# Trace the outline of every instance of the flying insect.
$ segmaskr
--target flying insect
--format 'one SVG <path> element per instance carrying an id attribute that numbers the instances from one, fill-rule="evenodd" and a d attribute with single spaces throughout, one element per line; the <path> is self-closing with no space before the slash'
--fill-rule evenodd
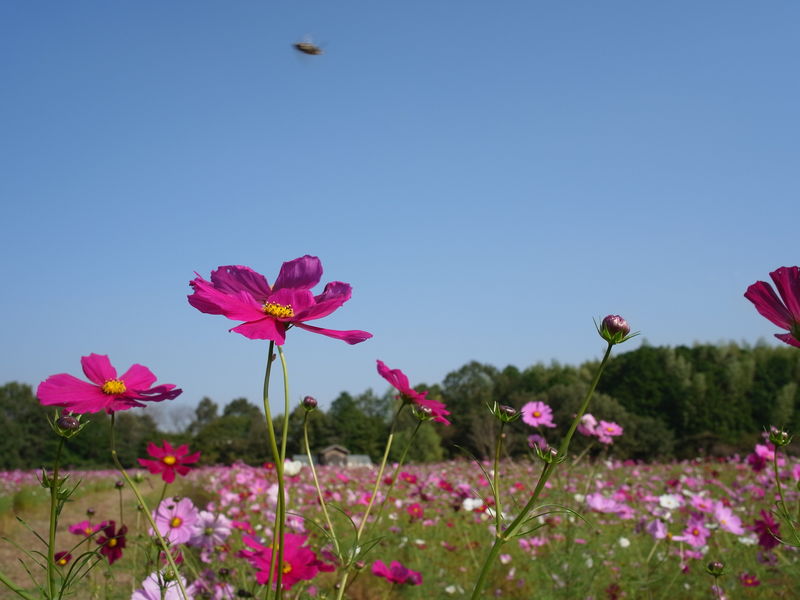
<path id="1" fill-rule="evenodd" d="M 306 42 L 299 42 L 292 45 L 295 49 L 302 53 L 315 56 L 323 54 L 323 50 L 318 46 L 310 42 L 304 41 Z"/>

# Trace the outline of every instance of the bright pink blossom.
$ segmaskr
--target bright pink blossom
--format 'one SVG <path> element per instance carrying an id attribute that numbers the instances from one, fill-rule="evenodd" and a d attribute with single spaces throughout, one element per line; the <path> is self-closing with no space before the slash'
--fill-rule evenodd
<path id="1" fill-rule="evenodd" d="M 73 534 L 88 537 L 100 529 L 100 525 L 96 526 L 91 524 L 89 520 L 85 520 L 78 523 L 69 526 L 68 531 Z"/>
<path id="2" fill-rule="evenodd" d="M 389 567 L 380 560 L 376 560 L 372 566 L 372 573 L 377 576 L 385 578 L 393 584 L 401 584 L 422 585 L 422 577 L 421 573 L 409 569 L 397 561 L 392 561 Z"/>
<path id="3" fill-rule="evenodd" d="M 200 457 L 200 451 L 189 455 L 189 447 L 185 444 L 174 449 L 168 441 L 163 441 L 161 448 L 150 441 L 147 446 L 147 453 L 156 460 L 138 458 L 140 465 L 147 468 L 151 474 L 161 474 L 163 480 L 167 483 L 172 483 L 175 479 L 176 473 L 182 476 L 186 476 L 191 469 L 187 464 L 196 463 Z"/>
<path id="4" fill-rule="evenodd" d="M 613 437 L 617 437 L 622 435 L 624 430 L 621 426 L 615 423 L 602 420 L 600 420 L 595 430 L 595 434 L 598 436 L 598 441 L 604 444 L 609 444 L 613 443 Z"/>
<path id="5" fill-rule="evenodd" d="M 176 389 L 174 384 L 166 384 L 152 387 L 156 380 L 155 376 L 148 368 L 135 363 L 120 377 L 106 355 L 91 354 L 80 359 L 84 373 L 91 383 L 85 382 L 69 374 L 61 374 L 50 376 L 38 386 L 37 396 L 42 405 L 64 407 L 74 413 L 94 413 L 103 410 L 109 413 L 132 408 L 146 406 L 142 401 L 160 401 L 173 399 L 182 393 L 182 389 Z"/>
<path id="6" fill-rule="evenodd" d="M 447 425 L 451 424 L 447 417 L 450 413 L 442 402 L 427 398 L 427 391 L 419 393 L 411 387 L 407 376 L 400 369 L 391 369 L 384 363 L 380 360 L 377 360 L 377 367 L 378 373 L 400 392 L 403 398 L 415 404 L 423 409 L 429 410 L 434 421 Z"/>
<path id="7" fill-rule="evenodd" d="M 744 296 L 754 304 L 758 312 L 778 327 L 788 330 L 787 334 L 774 334 L 777 339 L 794 346 L 800 347 L 800 268 L 794 267 L 781 267 L 770 273 L 771 277 L 780 296 L 780 299 L 769 283 L 760 280 L 749 286 Z"/>
<path id="8" fill-rule="evenodd" d="M 546 404 L 540 401 L 526 403 L 521 410 L 523 422 L 533 427 L 543 426 L 551 428 L 557 427 L 553 421 L 553 416 L 552 409 Z"/>
<path id="9" fill-rule="evenodd" d="M 758 541 L 759 545 L 768 550 L 780 545 L 778 538 L 780 535 L 780 525 L 768 511 L 764 510 L 760 510 L 761 519 L 756 519 L 752 528 L 759 538 Z"/>
<path id="10" fill-rule="evenodd" d="M 702 513 L 693 513 L 688 522 L 683 534 L 679 536 L 674 536 L 674 540 L 684 542 L 695 548 L 702 548 L 705 544 L 711 532 L 705 525 L 704 518 Z"/>
<path id="11" fill-rule="evenodd" d="M 283 563 L 281 567 L 282 575 L 282 587 L 287 590 L 291 589 L 296 583 L 313 579 L 321 571 L 332 571 L 334 567 L 319 560 L 314 552 L 304 545 L 308 538 L 303 535 L 284 533 Z M 257 570 L 257 583 L 264 585 L 268 583 L 270 566 L 273 551 L 271 547 L 265 546 L 249 535 L 243 535 L 242 542 L 253 550 L 242 550 L 239 555 L 247 559 Z M 275 572 L 273 576 L 273 586 L 276 586 L 277 572 L 279 565 L 275 564 Z"/>
<path id="12" fill-rule="evenodd" d="M 199 276 L 189 283 L 194 291 L 188 298 L 190 304 L 202 312 L 222 315 L 232 320 L 245 322 L 231 329 L 251 339 L 268 339 L 279 345 L 284 345 L 286 330 L 293 326 L 342 340 L 349 344 L 356 344 L 372 337 L 371 333 L 356 330 L 342 331 L 319 328 L 306 323 L 329 315 L 343 305 L 351 296 L 351 285 L 341 282 L 331 282 L 326 285 L 322 293 L 315 296 L 310 290 L 319 283 L 323 272 L 320 259 L 308 255 L 283 263 L 274 285 L 270 286 L 264 276 L 245 266 L 222 266 L 211 273 L 211 282 Z"/>

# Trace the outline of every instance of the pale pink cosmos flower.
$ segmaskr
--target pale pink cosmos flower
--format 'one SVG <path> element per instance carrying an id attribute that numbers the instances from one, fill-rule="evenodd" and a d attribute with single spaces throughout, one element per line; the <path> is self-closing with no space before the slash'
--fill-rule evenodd
<path id="1" fill-rule="evenodd" d="M 521 410 L 523 422 L 533 427 L 544 426 L 544 427 L 555 428 L 556 426 L 553 420 L 553 413 L 551 408 L 543 402 L 539 401 L 525 403 Z"/>
<path id="2" fill-rule="evenodd" d="M 600 420 L 595 432 L 600 442 L 604 444 L 613 444 L 613 438 L 622 435 L 624 430 L 621 426 L 613 422 Z"/>
<path id="3" fill-rule="evenodd" d="M 583 415 L 577 428 L 577 431 L 583 435 L 590 437 L 596 436 L 596 430 L 598 423 L 597 419 L 590 413 L 587 413 Z"/>
<path id="4" fill-rule="evenodd" d="M 695 548 L 701 548 L 706 545 L 706 542 L 711 533 L 705 525 L 704 518 L 701 513 L 693 513 L 688 522 L 687 526 L 682 535 L 672 538 L 677 541 L 683 541 Z"/>
<path id="5" fill-rule="evenodd" d="M 738 535 L 743 535 L 745 532 L 740 518 L 734 514 L 732 509 L 724 505 L 721 501 L 718 501 L 713 504 L 713 515 L 722 530 Z"/>
<path id="6" fill-rule="evenodd" d="M 189 498 L 182 498 L 176 502 L 173 498 L 166 498 L 153 513 L 153 518 L 161 535 L 173 545 L 186 543 L 193 537 L 194 526 L 198 519 L 198 510 Z"/>
<path id="7" fill-rule="evenodd" d="M 106 355 L 91 354 L 80 359 L 84 373 L 91 383 L 85 382 L 69 374 L 52 375 L 39 385 L 36 393 L 41 405 L 63 407 L 76 414 L 95 413 L 104 410 L 109 413 L 136 407 L 145 407 L 144 400 L 157 402 L 173 399 L 182 393 L 182 389 L 176 389 L 174 384 L 165 384 L 153 387 L 157 377 L 147 368 L 138 364 L 133 365 L 120 377 Z"/>

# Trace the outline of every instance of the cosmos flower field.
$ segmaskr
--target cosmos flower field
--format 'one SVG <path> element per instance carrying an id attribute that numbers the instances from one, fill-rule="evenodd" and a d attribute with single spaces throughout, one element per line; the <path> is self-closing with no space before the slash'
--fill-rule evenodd
<path id="1" fill-rule="evenodd" d="M 716 559 L 725 563 L 725 573 L 719 580 L 720 592 L 730 598 L 792 598 L 800 579 L 797 551 L 778 544 L 769 529 L 776 491 L 769 467 L 769 446 L 765 443 L 748 457 L 664 464 L 635 464 L 601 460 L 562 470 L 542 497 L 542 504 L 558 503 L 582 515 L 550 514 L 537 519 L 534 531 L 507 545 L 491 573 L 485 597 L 534 598 L 718 598 L 705 565 Z M 466 461 L 403 466 L 373 533 L 379 541 L 348 589 L 350 598 L 466 598 L 483 555 L 494 536 L 491 491 L 487 480 L 476 464 Z M 177 544 L 198 579 L 187 578 L 195 598 L 235 598 L 244 592 L 259 594 L 256 569 L 242 554 L 246 539 L 261 540 L 273 519 L 278 495 L 274 468 L 236 465 L 229 467 L 198 468 L 173 485 L 169 493 L 186 494 L 178 501 L 203 514 L 217 534 L 210 544 L 189 542 L 189 536 Z M 126 490 L 122 492 L 129 525 L 125 549 L 107 570 L 126 585 L 108 588 L 102 575 L 91 576 L 85 597 L 127 598 L 140 586 L 146 551 L 151 545 L 143 520 L 129 516 L 136 499 Z M 298 467 L 297 474 L 286 477 L 292 510 L 287 520 L 289 533 L 307 537 L 321 562 L 332 562 L 329 545 L 315 523 L 321 522 L 320 507 L 308 467 Z M 376 469 L 319 467 L 318 473 L 322 490 L 329 502 L 357 521 L 368 501 Z M 104 505 L 97 495 L 74 501 L 59 536 L 65 547 L 84 538 L 67 530 L 77 523 L 93 525 L 119 518 L 114 475 L 106 472 L 107 513 L 84 517 L 85 510 Z M 538 476 L 539 461 L 501 462 L 502 488 L 509 513 L 525 500 Z M 325 597 L 335 584 L 333 572 L 321 572 L 292 586 L 286 597 Z M 372 572 L 372 560 L 389 565 L 395 560 L 420 576 L 420 583 L 394 584 Z M 786 490 L 794 490 L 800 475 L 800 462 L 780 461 Z M 3 473 L 7 495 L 30 484 L 18 473 Z M 347 519 L 334 508 L 334 526 L 347 527 Z M 154 490 L 160 488 L 160 479 L 147 475 Z M 786 491 L 786 502 L 797 501 L 796 491 Z"/>

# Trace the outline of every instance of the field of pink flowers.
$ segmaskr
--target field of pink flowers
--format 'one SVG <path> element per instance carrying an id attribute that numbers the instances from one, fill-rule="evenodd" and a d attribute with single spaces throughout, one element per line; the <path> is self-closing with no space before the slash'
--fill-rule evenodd
<path id="1" fill-rule="evenodd" d="M 775 540 L 782 534 L 770 511 L 777 497 L 769 462 L 772 450 L 765 442 L 748 457 L 663 464 L 639 464 L 602 461 L 581 463 L 556 475 L 541 498 L 543 508 L 527 534 L 506 546 L 491 574 L 484 596 L 516 598 L 701 598 L 792 598 L 799 582 L 797 552 Z M 371 538 L 378 540 L 368 560 L 348 584 L 348 598 L 467 598 L 483 557 L 494 537 L 493 498 L 485 472 L 467 460 L 403 467 L 381 514 L 374 512 Z M 199 468 L 167 487 L 167 493 L 186 495 L 163 500 L 181 520 L 187 534 L 176 541 L 190 593 L 196 598 L 261 597 L 257 564 L 249 554 L 272 526 L 278 491 L 274 468 L 236 465 L 229 467 Z M 93 577 L 80 597 L 129 598 L 150 571 L 146 564 L 153 545 L 142 518 L 134 515 L 135 498 L 126 490 L 115 490 L 116 475 L 106 473 L 106 502 L 96 495 L 74 500 L 71 514 L 103 505 L 106 515 L 95 508 L 92 515 L 64 523 L 56 538 L 65 552 L 104 522 L 115 521 L 116 535 L 124 518 L 127 531 L 109 570 L 131 584 L 108 587 L 106 578 Z M 287 491 L 291 501 L 287 536 L 296 535 L 311 559 L 298 560 L 312 577 L 287 581 L 288 598 L 331 597 L 336 581 L 327 566 L 335 563 L 332 547 L 319 526 L 323 519 L 309 467 L 287 462 Z M 377 469 L 319 467 L 318 476 L 336 527 L 346 538 L 350 518 L 357 524 L 368 503 Z M 501 462 L 501 488 L 506 512 L 513 514 L 526 501 L 541 469 L 539 460 L 519 463 Z M 779 461 L 787 503 L 796 502 L 800 463 Z M 373 566 L 379 561 L 388 566 L 396 561 L 417 575 L 395 584 Z M 715 589 L 706 564 L 721 560 L 726 568 Z M 16 492 L 10 482 L 29 483 L 17 473 L 3 473 L 5 494 Z M 161 481 L 150 476 L 143 485 L 157 491 Z M 557 512 L 556 504 L 577 512 Z M 116 504 L 117 494 L 124 499 L 125 508 Z M 490 475 L 491 464 L 481 467 Z"/>

